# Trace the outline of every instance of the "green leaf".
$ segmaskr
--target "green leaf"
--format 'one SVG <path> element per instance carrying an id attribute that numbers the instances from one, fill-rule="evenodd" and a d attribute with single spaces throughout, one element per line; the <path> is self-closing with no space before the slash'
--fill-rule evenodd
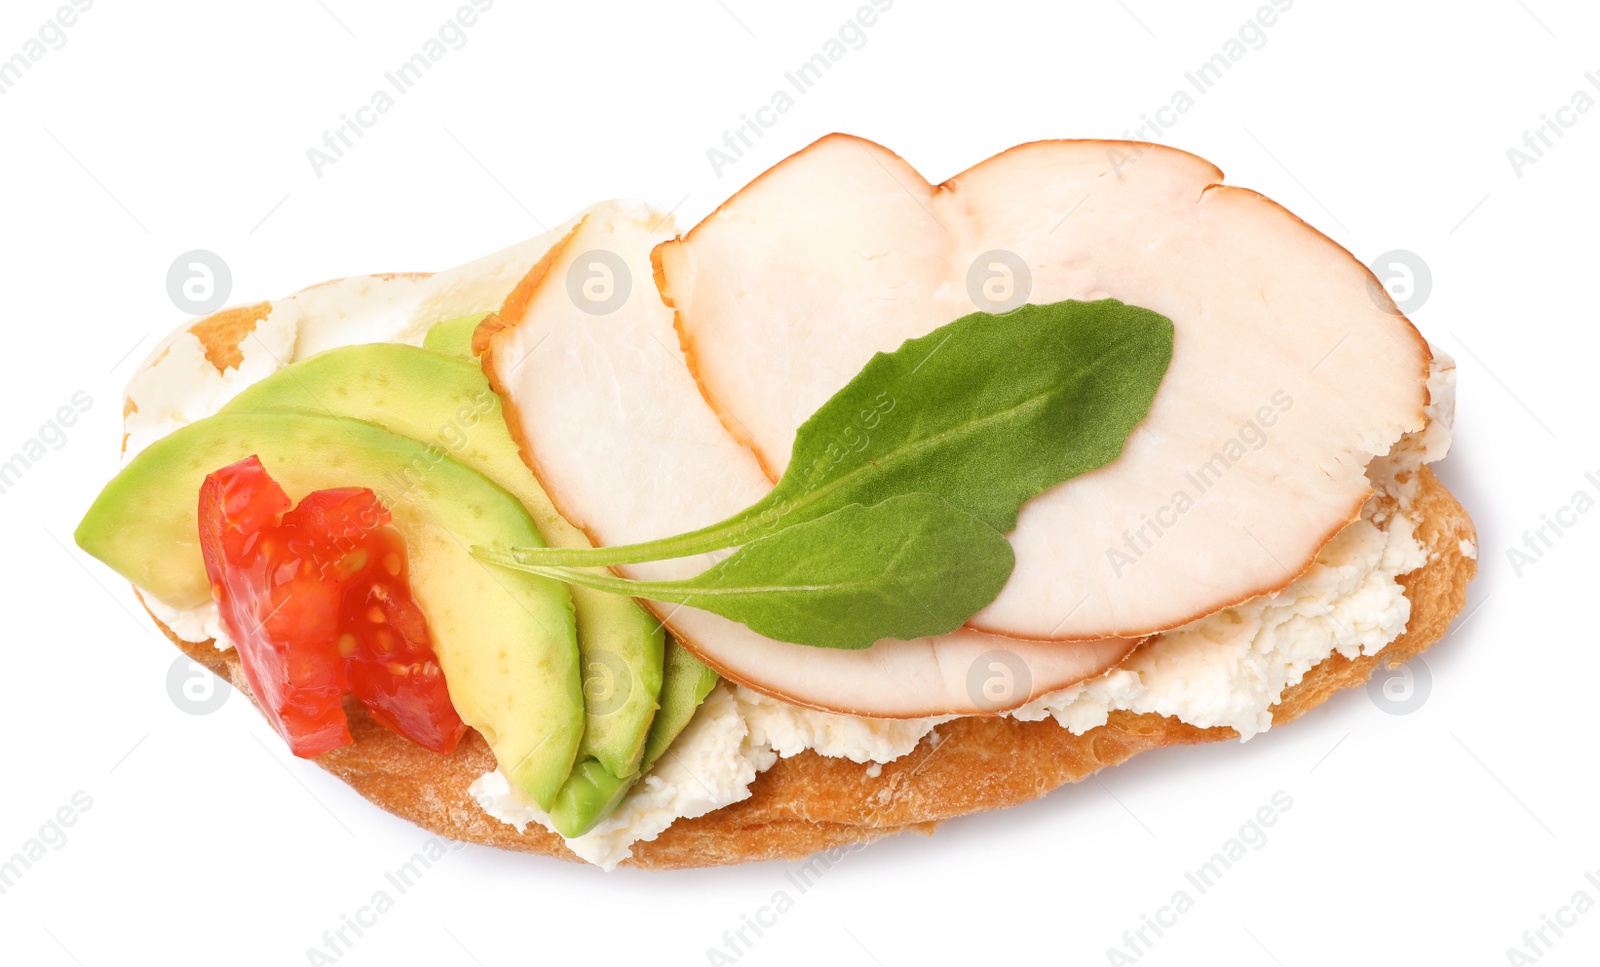
<path id="1" fill-rule="evenodd" d="M 664 582 L 629 581 L 605 573 L 529 563 L 531 550 L 504 552 L 475 548 L 477 556 L 501 565 L 585 587 L 698 608 L 733 619 L 772 639 L 810 645 L 860 650 L 884 638 L 910 639 L 951 633 L 1000 593 L 1015 563 L 1010 543 L 989 524 L 930 494 L 901 494 L 870 506 L 850 505 L 746 543 L 736 552 L 693 579 Z"/>
<path id="2" fill-rule="evenodd" d="M 522 561 L 553 566 L 598 566 L 675 558 L 736 546 L 853 504 L 874 505 L 898 494 L 926 493 L 938 496 L 1003 532 L 1013 530 L 1024 502 L 1077 475 L 1105 465 L 1120 455 L 1128 435 L 1146 415 L 1172 356 L 1173 323 L 1157 313 L 1111 300 L 1024 306 L 1004 315 L 973 313 L 903 345 L 893 353 L 875 355 L 863 370 L 799 428 L 787 472 L 765 499 L 724 522 L 683 535 L 640 544 L 589 550 L 530 549 Z"/>

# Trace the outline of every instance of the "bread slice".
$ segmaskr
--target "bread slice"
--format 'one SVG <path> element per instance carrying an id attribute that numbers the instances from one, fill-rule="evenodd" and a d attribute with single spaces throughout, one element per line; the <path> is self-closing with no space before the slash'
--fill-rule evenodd
<path id="1" fill-rule="evenodd" d="M 1237 738 L 1231 727 L 1198 728 L 1170 717 L 1116 711 L 1106 724 L 1077 736 L 1049 718 L 1031 723 L 1003 717 L 957 719 L 936 729 L 912 752 L 869 776 L 869 766 L 809 752 L 781 760 L 756 779 L 748 799 L 694 819 L 678 821 L 653 840 L 636 843 L 625 865 L 657 869 L 714 866 L 773 859 L 792 859 L 909 830 L 931 834 L 936 824 L 965 814 L 1020 804 L 1150 749 Z M 346 699 L 353 744 L 317 757 L 316 763 L 389 812 L 448 838 L 578 861 L 557 835 L 533 824 L 522 833 L 483 812 L 468 793 L 469 784 L 496 765 L 483 739 L 471 731 L 452 756 L 439 756 L 376 724 L 357 701 Z M 1465 587 L 1476 572 L 1476 562 L 1463 553 L 1464 542 L 1477 543 L 1467 512 L 1427 468 L 1420 469 L 1409 513 L 1418 520 L 1416 537 L 1428 551 L 1428 564 L 1399 579 L 1412 606 L 1407 631 L 1377 654 L 1351 660 L 1334 653 L 1286 691 L 1272 713 L 1278 727 L 1315 708 L 1339 690 L 1363 686 L 1379 664 L 1393 666 L 1410 659 L 1443 637 L 1465 600 Z M 163 625 L 162 630 L 189 656 L 250 695 L 237 654 L 218 652 L 210 642 L 184 642 Z"/>

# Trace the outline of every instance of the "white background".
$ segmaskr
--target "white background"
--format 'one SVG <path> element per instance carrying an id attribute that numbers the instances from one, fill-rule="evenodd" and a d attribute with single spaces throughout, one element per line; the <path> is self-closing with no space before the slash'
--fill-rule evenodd
<path id="1" fill-rule="evenodd" d="M 143 620 L 128 589 L 69 542 L 78 517 L 116 466 L 122 384 L 160 335 L 184 320 L 166 293 L 167 266 L 188 249 L 215 250 L 232 266 L 232 303 L 270 298 L 336 275 L 450 266 L 532 234 L 605 196 L 645 196 L 691 224 L 758 171 L 830 130 L 846 130 L 890 145 L 935 181 L 1022 140 L 1130 133 L 1254 14 L 1256 0 L 938 4 L 899 0 L 745 157 L 716 177 L 706 153 L 852 17 L 855 0 L 773 6 L 752 0 L 515 5 L 503 0 L 339 162 L 315 175 L 305 153 L 441 27 L 457 3 L 287 0 L 275 4 L 97 3 L 0 100 L 0 293 L 5 307 L 0 459 L 21 448 L 80 389 L 94 406 L 0 501 L 5 597 L 0 859 L 19 847 L 80 791 L 93 801 L 51 851 L 0 897 L 0 962 L 23 964 L 301 964 L 427 837 L 286 752 L 237 694 L 211 716 L 186 715 L 167 695 L 174 650 Z M 1161 139 L 1216 161 L 1230 178 L 1279 200 L 1366 260 L 1399 248 L 1430 266 L 1432 289 L 1413 321 L 1461 363 L 1459 441 L 1440 473 L 1476 517 L 1483 566 L 1457 630 L 1426 654 L 1432 689 L 1417 712 L 1388 715 L 1366 691 L 1345 692 L 1297 724 L 1247 743 L 1160 751 L 1028 806 L 953 822 L 929 839 L 905 836 L 851 856 L 803 895 L 738 963 L 901 965 L 999 960 L 1096 965 L 1279 789 L 1293 799 L 1264 846 L 1233 867 L 1140 964 L 1516 963 L 1506 952 L 1582 890 L 1599 902 L 1593 736 L 1597 644 L 1592 618 L 1600 513 L 1591 512 L 1518 576 L 1507 552 L 1583 489 L 1600 495 L 1594 394 L 1598 109 L 1582 116 L 1537 162 L 1514 171 L 1506 150 L 1591 82 L 1600 10 L 1579 2 L 1487 0 L 1470 4 L 1298 1 Z M 598 870 L 470 846 L 450 855 L 379 919 L 339 964 L 707 963 L 727 930 L 788 888 L 784 864 L 666 874 Z M 0 59 L 20 51 L 58 4 L 12 0 L 0 12 Z M 1600 910 L 1581 915 L 1539 963 L 1592 964 L 1600 950 Z"/>

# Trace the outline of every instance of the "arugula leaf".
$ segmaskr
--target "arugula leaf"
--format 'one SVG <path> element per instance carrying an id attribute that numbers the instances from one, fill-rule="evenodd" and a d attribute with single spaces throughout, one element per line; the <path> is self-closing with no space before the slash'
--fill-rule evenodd
<path id="1" fill-rule="evenodd" d="M 1013 551 L 1004 536 L 980 519 L 928 494 L 898 494 L 873 506 L 849 505 L 744 544 L 739 550 L 693 579 L 663 582 L 629 581 L 605 573 L 529 563 L 530 550 L 504 552 L 475 547 L 473 553 L 487 561 L 584 587 L 694 607 L 721 614 L 773 639 L 817 646 L 861 650 L 884 638 L 910 639 L 951 633 L 999 594 L 1014 566 Z"/>
<path id="2" fill-rule="evenodd" d="M 918 492 L 939 496 L 1004 533 L 1014 529 L 1022 504 L 1046 490 L 1117 458 L 1134 427 L 1144 419 L 1172 357 L 1173 323 L 1155 312 L 1109 299 L 1092 302 L 1066 301 L 1040 306 L 1026 305 L 1004 315 L 974 312 L 873 360 L 799 428 L 786 474 L 763 500 L 723 522 L 690 533 L 634 545 L 579 550 L 527 549 L 520 561 L 547 566 L 600 566 L 676 558 L 737 546 L 852 504 L 873 505 L 899 494 Z"/>

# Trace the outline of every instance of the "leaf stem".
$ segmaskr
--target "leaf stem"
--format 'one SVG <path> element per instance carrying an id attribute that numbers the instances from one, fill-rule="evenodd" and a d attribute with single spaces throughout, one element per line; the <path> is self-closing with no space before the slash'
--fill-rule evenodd
<path id="1" fill-rule="evenodd" d="M 473 555 L 486 562 L 562 582 L 605 592 L 635 597 L 648 597 L 651 591 L 661 593 L 669 591 L 680 594 L 685 590 L 670 582 L 646 582 L 623 579 L 602 571 L 588 571 L 571 567 L 531 564 L 519 559 L 519 551 L 507 552 L 475 545 L 472 549 Z"/>
<path id="2" fill-rule="evenodd" d="M 740 543 L 740 518 L 733 518 L 705 528 L 681 535 L 636 544 L 607 547 L 570 549 L 545 547 L 516 547 L 496 552 L 495 562 L 511 567 L 599 567 L 650 562 L 680 558 L 724 549 Z"/>
<path id="3" fill-rule="evenodd" d="M 602 571 L 590 571 L 579 568 L 528 564 L 518 560 L 515 554 L 475 545 L 471 552 L 482 561 L 574 585 L 615 594 L 681 603 L 693 597 L 742 596 L 755 594 L 809 592 L 870 588 L 874 582 L 861 580 L 821 584 L 768 584 L 741 586 L 696 587 L 693 579 L 663 582 L 623 579 Z"/>

